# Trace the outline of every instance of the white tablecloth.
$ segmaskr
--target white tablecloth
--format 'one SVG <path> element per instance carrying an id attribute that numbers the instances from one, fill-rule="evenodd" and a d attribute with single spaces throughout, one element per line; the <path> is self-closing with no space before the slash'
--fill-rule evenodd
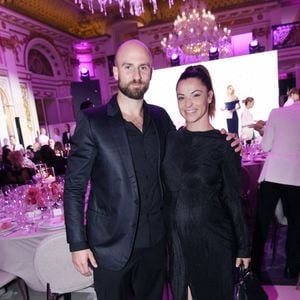
<path id="1" fill-rule="evenodd" d="M 23 279 L 30 288 L 37 291 L 45 291 L 44 287 L 37 276 L 34 267 L 34 258 L 35 252 L 37 248 L 40 244 L 43 239 L 52 234 L 60 232 L 56 230 L 54 231 L 40 231 L 36 233 L 27 233 L 25 234 L 19 231 L 15 232 L 10 235 L 6 237 L 0 235 L 0 269 L 1 269 L 17 276 Z M 59 231 L 65 231 L 62 229 Z"/>

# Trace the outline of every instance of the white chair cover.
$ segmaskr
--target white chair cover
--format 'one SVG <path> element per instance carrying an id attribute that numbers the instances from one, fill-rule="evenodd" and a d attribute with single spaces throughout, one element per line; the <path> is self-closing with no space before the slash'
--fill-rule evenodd
<path id="1" fill-rule="evenodd" d="M 9 283 L 18 278 L 14 275 L 9 273 L 2 270 L 0 270 L 0 288 L 1 288 L 5 286 Z"/>
<path id="2" fill-rule="evenodd" d="M 37 275 L 42 284 L 45 288 L 46 292 L 47 284 L 48 282 L 52 292 L 60 294 L 75 292 L 90 286 L 93 284 L 93 276 L 87 277 L 82 275 L 74 268 L 66 239 L 65 232 L 59 232 L 61 233 L 54 234 L 44 239 L 37 248 L 34 259 L 34 267 Z"/>

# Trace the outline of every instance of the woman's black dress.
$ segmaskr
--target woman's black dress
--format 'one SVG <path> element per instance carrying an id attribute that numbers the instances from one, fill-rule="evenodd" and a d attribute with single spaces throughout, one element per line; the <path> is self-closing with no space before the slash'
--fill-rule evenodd
<path id="1" fill-rule="evenodd" d="M 170 263 L 170 273 L 174 300 L 187 300 L 187 285 L 191 289 L 193 300 L 222 300 L 233 299 L 233 272 L 236 257 L 250 257 L 247 231 L 240 196 L 240 156 L 231 148 L 230 143 L 225 140 L 225 136 L 216 130 L 204 132 L 191 132 L 183 129 L 177 132 L 170 133 L 168 137 L 165 158 L 163 164 L 163 175 L 165 186 L 166 213 L 169 239 Z"/>
<path id="2" fill-rule="evenodd" d="M 227 123 L 228 132 L 233 133 L 237 133 L 235 134 L 239 135 L 238 130 L 239 125 L 238 124 L 238 116 L 236 111 L 234 111 L 231 118 L 228 118 L 226 119 Z M 239 102 L 239 100 L 233 100 L 235 101 L 225 102 L 226 109 L 229 111 L 235 109 L 236 106 Z"/>

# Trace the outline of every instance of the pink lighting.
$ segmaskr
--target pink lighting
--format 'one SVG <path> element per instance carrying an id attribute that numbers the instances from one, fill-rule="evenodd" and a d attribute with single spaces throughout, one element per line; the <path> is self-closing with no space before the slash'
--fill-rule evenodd
<path id="1" fill-rule="evenodd" d="M 78 72 L 78 79 L 82 78 L 82 70 L 84 69 L 88 71 L 89 72 L 89 76 L 94 77 L 94 69 L 92 53 L 92 46 L 87 42 L 80 42 L 74 46 L 76 53 L 76 57 L 79 61 Z"/>
<path id="2" fill-rule="evenodd" d="M 173 53 L 171 57 L 172 60 L 174 60 L 178 58 L 178 54 L 177 53 Z"/>
<path id="3" fill-rule="evenodd" d="M 82 67 L 80 70 L 80 77 L 82 81 L 89 81 L 90 79 L 89 69 L 85 67 Z"/>
<path id="4" fill-rule="evenodd" d="M 211 47 L 209 51 L 209 60 L 214 60 L 219 59 L 219 52 L 217 47 Z"/>
<path id="5" fill-rule="evenodd" d="M 264 51 L 265 47 L 261 46 L 257 40 L 255 39 L 256 40 L 252 40 L 249 45 L 249 53 L 251 54 L 255 53 L 262 52 Z"/>
<path id="6" fill-rule="evenodd" d="M 81 76 L 85 77 L 88 76 L 89 72 L 88 68 L 84 67 L 83 66 L 80 70 Z"/>
<path id="7" fill-rule="evenodd" d="M 253 40 L 250 42 L 250 46 L 253 47 L 257 47 L 258 46 L 258 42 L 255 38 L 255 40 Z"/>

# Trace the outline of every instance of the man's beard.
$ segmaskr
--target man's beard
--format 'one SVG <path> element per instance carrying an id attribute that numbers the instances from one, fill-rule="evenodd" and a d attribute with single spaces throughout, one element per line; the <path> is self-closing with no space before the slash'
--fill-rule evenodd
<path id="1" fill-rule="evenodd" d="M 140 80 L 139 81 L 133 80 L 126 85 L 122 85 L 122 84 L 119 80 L 118 85 L 118 87 L 121 92 L 126 96 L 132 99 L 140 100 L 143 99 L 144 95 L 148 89 L 149 85 L 149 83 L 146 83 Z M 140 84 L 140 87 L 131 88 L 130 85 L 133 84 L 138 84 L 136 83 Z"/>

